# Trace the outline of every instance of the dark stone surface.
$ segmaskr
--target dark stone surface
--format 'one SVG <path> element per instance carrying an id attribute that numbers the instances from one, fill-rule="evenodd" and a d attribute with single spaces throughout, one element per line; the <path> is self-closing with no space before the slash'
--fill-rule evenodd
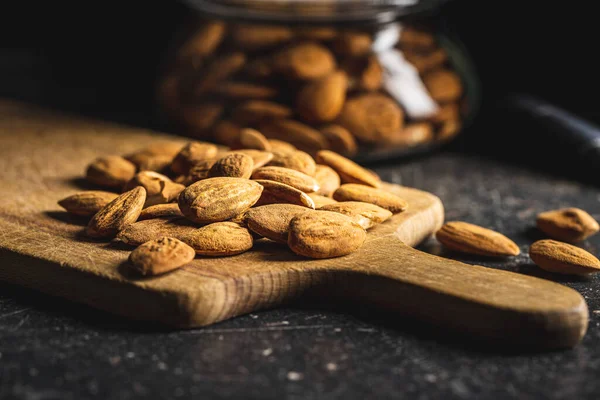
<path id="1" fill-rule="evenodd" d="M 470 341 L 393 316 L 373 315 L 372 310 L 321 310 L 312 306 L 265 311 L 227 321 L 202 329 L 172 332 L 153 326 L 136 324 L 81 306 L 11 286 L 0 285 L 0 398 L 35 399 L 134 399 L 151 397 L 244 399 L 257 398 L 378 398 L 442 399 L 459 398 L 571 399 L 598 398 L 600 365 L 600 296 L 597 277 L 579 279 L 546 274 L 533 265 L 527 255 L 527 246 L 540 236 L 533 227 L 535 216 L 540 211 L 563 206 L 579 206 L 600 219 L 600 190 L 573 181 L 560 179 L 464 154 L 445 152 L 398 166 L 378 166 L 382 178 L 434 192 L 444 200 L 448 219 L 461 219 L 496 229 L 515 239 L 524 254 L 511 260 L 491 262 L 469 257 L 464 261 L 552 279 L 574 288 L 586 298 L 590 311 L 589 329 L 581 345 L 573 349 L 544 353 L 522 354 L 495 347 L 475 345 Z M 456 254 L 444 253 L 433 239 L 422 246 L 423 250 L 456 258 Z M 600 240 L 598 235 L 582 245 L 597 255 Z"/>

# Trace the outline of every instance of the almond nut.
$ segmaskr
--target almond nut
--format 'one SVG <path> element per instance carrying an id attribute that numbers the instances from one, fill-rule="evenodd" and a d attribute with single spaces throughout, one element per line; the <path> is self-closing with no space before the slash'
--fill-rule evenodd
<path id="1" fill-rule="evenodd" d="M 118 197 L 118 195 L 114 193 L 103 191 L 83 191 L 67 197 L 59 201 L 58 204 L 71 214 L 82 216 L 92 216 L 109 203 Z"/>
<path id="2" fill-rule="evenodd" d="M 537 217 L 537 228 L 552 238 L 567 242 L 580 242 L 597 233 L 600 228 L 597 221 L 593 217 L 583 210 L 576 208 L 566 208 L 540 213 Z"/>
<path id="3" fill-rule="evenodd" d="M 370 143 L 385 141 L 387 137 L 401 130 L 403 123 L 404 113 L 394 100 L 385 95 L 377 93 L 367 93 L 348 99 L 345 104 L 338 120 L 339 124 L 346 128 L 359 139 L 365 142 Z"/>
<path id="4" fill-rule="evenodd" d="M 322 150 L 317 153 L 316 157 L 316 161 L 321 164 L 327 165 L 336 171 L 340 177 L 342 183 L 356 183 L 374 187 L 379 187 L 380 183 L 369 171 L 352 161 L 338 154 L 328 150 Z"/>
<path id="5" fill-rule="evenodd" d="M 130 253 L 129 260 L 132 265 L 133 269 L 143 276 L 153 276 L 163 274 L 177 269 L 193 260 L 195 256 L 194 250 L 186 244 L 175 238 L 167 237 L 163 237 L 159 239 L 147 242 L 138 247 Z"/>
<path id="6" fill-rule="evenodd" d="M 315 178 L 318 183 L 320 187 L 317 193 L 323 196 L 331 197 L 335 191 L 340 187 L 341 181 L 340 176 L 330 167 L 326 165 L 318 164 L 316 166 Z"/>
<path id="7" fill-rule="evenodd" d="M 314 178 L 303 173 L 292 169 L 274 166 L 267 166 L 255 170 L 252 175 L 252 179 L 268 180 L 280 182 L 286 184 L 306 193 L 315 192 L 319 190 L 319 185 Z"/>
<path id="8" fill-rule="evenodd" d="M 316 171 L 316 164 L 313 158 L 308 154 L 302 151 L 296 150 L 298 151 L 283 153 L 274 153 L 273 158 L 268 165 L 282 167 L 298 171 L 310 176 L 314 176 Z"/>
<path id="9" fill-rule="evenodd" d="M 242 147 L 249 149 L 253 149 L 271 152 L 271 145 L 268 140 L 263 134 L 258 131 L 254 129 L 249 128 L 241 129 L 240 136 L 240 143 Z"/>
<path id="10" fill-rule="evenodd" d="M 246 212 L 246 222 L 249 229 L 254 232 L 260 235 L 279 243 L 287 244 L 290 220 L 295 216 L 308 211 L 306 207 L 290 204 L 270 204 L 252 208 Z"/>
<path id="11" fill-rule="evenodd" d="M 146 242 L 159 239 L 165 236 L 181 239 L 198 228 L 198 227 L 185 218 L 158 218 L 154 219 L 149 219 L 136 222 L 128 226 L 119 232 L 114 240 L 120 242 L 134 246 L 138 246 Z"/>
<path id="12" fill-rule="evenodd" d="M 89 165 L 86 171 L 86 179 L 90 182 L 102 186 L 114 188 L 120 188 L 135 175 L 136 167 L 133 163 L 119 156 L 104 156 L 96 159 Z"/>
<path id="13" fill-rule="evenodd" d="M 148 207 L 142 210 L 138 219 L 138 221 L 157 218 L 168 218 L 183 217 L 183 214 L 181 212 L 177 203 L 170 203 L 166 204 L 159 204 Z"/>
<path id="14" fill-rule="evenodd" d="M 86 229 L 86 234 L 91 237 L 99 238 L 112 237 L 129 225 L 133 224 L 138 218 L 142 210 L 146 197 L 146 190 L 142 187 L 137 187 L 122 194 L 106 205 L 95 214 L 89 222 Z"/>
<path id="15" fill-rule="evenodd" d="M 384 222 L 393 215 L 390 211 L 370 203 L 349 201 L 347 202 L 340 202 L 333 204 L 325 205 L 319 208 L 319 210 L 330 211 L 346 215 L 351 218 L 362 227 L 366 230 L 371 228 L 377 224 Z"/>
<path id="16" fill-rule="evenodd" d="M 359 201 L 374 204 L 390 211 L 395 214 L 404 211 L 408 208 L 408 204 L 405 200 L 394 194 L 383 190 L 359 184 L 344 184 L 333 193 L 333 198 L 338 201 Z"/>
<path id="17" fill-rule="evenodd" d="M 209 171 L 209 177 L 231 177 L 249 179 L 252 174 L 254 163 L 251 156 L 241 153 L 235 153 L 235 152 L 226 155 L 216 161 Z"/>
<path id="18" fill-rule="evenodd" d="M 233 222 L 217 222 L 195 230 L 181 239 L 186 243 L 193 248 L 196 254 L 206 256 L 229 256 L 242 253 L 252 248 L 253 244 L 253 238 L 249 231 L 245 228 Z"/>
<path id="19" fill-rule="evenodd" d="M 296 105 L 296 109 L 299 115 L 305 120 L 309 122 L 326 122 L 334 120 L 340 113 L 346 98 L 347 78 L 345 73 L 338 71 L 318 80 L 307 83 L 300 91 L 297 97 Z"/>
<path id="20" fill-rule="evenodd" d="M 218 151 L 218 147 L 212 143 L 200 142 L 190 142 L 178 153 L 174 159 L 171 167 L 172 171 L 179 175 L 187 175 L 191 167 L 197 163 L 204 160 L 216 158 Z"/>
<path id="21" fill-rule="evenodd" d="M 454 221 L 445 223 L 442 227 L 435 235 L 438 241 L 451 250 L 471 254 L 495 257 L 516 256 L 520 254 L 520 249 L 514 242 L 505 236 L 495 231 L 462 221 Z"/>
<path id="22" fill-rule="evenodd" d="M 538 241 L 532 244 L 529 251 L 530 257 L 534 263 L 543 269 L 554 273 L 567 274 L 583 275 L 600 272 L 600 260 L 593 255 L 581 248 L 565 243 L 553 240 L 547 239 Z"/>
<path id="23" fill-rule="evenodd" d="M 123 190 L 128 191 L 139 186 L 143 187 L 146 191 L 146 200 L 144 206 L 146 207 L 158 204 L 169 203 L 176 199 L 185 188 L 185 186 L 174 182 L 166 176 L 153 171 L 142 171 L 135 175 L 130 181 L 126 183 Z"/>
<path id="24" fill-rule="evenodd" d="M 281 203 L 288 204 L 293 204 L 306 207 L 313 209 L 315 208 L 314 201 L 305 193 L 286 184 L 274 181 L 266 180 L 254 180 L 265 188 L 264 189 L 260 198 L 256 203 L 257 206 L 262 205 Z"/>

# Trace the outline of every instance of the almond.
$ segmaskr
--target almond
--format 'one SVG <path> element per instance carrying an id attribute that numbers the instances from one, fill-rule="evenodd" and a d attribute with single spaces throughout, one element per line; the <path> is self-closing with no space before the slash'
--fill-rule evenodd
<path id="1" fill-rule="evenodd" d="M 543 269 L 554 273 L 583 275 L 600 272 L 600 260 L 593 255 L 581 248 L 565 243 L 553 240 L 547 239 L 535 242 L 530 246 L 529 254 L 534 263 Z"/>
<path id="2" fill-rule="evenodd" d="M 290 153 L 296 151 L 297 149 L 296 147 L 289 143 L 281 140 L 273 139 L 268 139 L 269 142 L 272 150 L 271 151 L 275 153 Z"/>
<path id="3" fill-rule="evenodd" d="M 187 175 L 191 167 L 197 163 L 204 160 L 216 158 L 218 151 L 218 147 L 212 143 L 200 142 L 190 142 L 177 154 L 173 161 L 171 168 L 174 173 L 181 175 Z"/>
<path id="4" fill-rule="evenodd" d="M 263 186 L 254 181 L 241 178 L 225 177 L 217 177 L 200 181 L 193 184 L 186 188 L 180 195 L 178 201 L 180 209 L 185 216 L 192 221 L 199 223 L 208 223 L 228 220 L 245 211 L 257 202 L 263 191 Z"/>
<path id="5" fill-rule="evenodd" d="M 254 163 L 251 156 L 241 153 L 230 153 L 216 161 L 209 172 L 209 177 L 231 177 L 249 179 L 252 174 Z"/>
<path id="6" fill-rule="evenodd" d="M 423 81 L 431 96 L 436 102 L 444 103 L 458 100 L 462 94 L 462 84 L 458 75 L 453 71 L 445 69 L 440 69 L 426 74 Z"/>
<path id="7" fill-rule="evenodd" d="M 374 187 L 379 187 L 380 183 L 369 171 L 352 161 L 338 154 L 328 150 L 322 150 L 317 153 L 316 157 L 316 161 L 321 164 L 327 165 L 336 171 L 340 177 L 342 183 L 356 183 Z"/>
<path id="8" fill-rule="evenodd" d="M 277 139 L 286 141 L 290 143 L 301 150 L 309 152 L 315 152 L 319 150 L 328 148 L 327 140 L 323 134 L 317 130 L 309 126 L 294 120 L 284 119 L 279 119 L 261 123 L 258 130 L 269 139 Z"/>
<path id="9" fill-rule="evenodd" d="M 240 149 L 232 152 L 233 153 L 240 153 L 245 154 L 251 157 L 253 161 L 253 168 L 256 169 L 262 167 L 267 164 L 273 159 L 274 155 L 273 153 L 259 150 L 251 149 Z"/>
<path id="10" fill-rule="evenodd" d="M 246 212 L 246 222 L 249 229 L 255 233 L 282 244 L 287 244 L 290 220 L 295 216 L 308 211 L 306 207 L 290 204 L 271 204 L 252 208 Z"/>
<path id="11" fill-rule="evenodd" d="M 361 202 L 347 201 L 349 202 L 340 202 L 323 206 L 318 209 L 320 210 L 336 212 L 348 216 L 365 229 L 369 229 L 376 225 L 385 221 L 391 217 L 392 213 L 389 211 L 373 204 Z"/>
<path id="12" fill-rule="evenodd" d="M 333 43 L 333 47 L 335 52 L 342 55 L 345 55 L 354 57 L 363 56 L 371 52 L 373 42 L 370 34 L 362 32 L 345 32 L 338 35 Z"/>
<path id="13" fill-rule="evenodd" d="M 209 178 L 209 173 L 211 169 L 218 159 L 214 158 L 215 159 L 207 159 L 200 161 L 196 162 L 189 170 L 188 174 L 177 180 L 177 182 L 182 184 L 188 186 L 198 181 Z"/>
<path id="14" fill-rule="evenodd" d="M 410 147 L 429 142 L 434 139 L 434 134 L 432 124 L 425 122 L 419 122 L 417 123 L 412 123 L 405 126 L 402 130 L 386 139 L 387 142 L 396 145 L 401 145 L 405 147 Z"/>
<path id="15" fill-rule="evenodd" d="M 185 188 L 185 186 L 174 182 L 166 176 L 153 171 L 142 171 L 135 175 L 130 181 L 126 183 L 123 190 L 128 191 L 139 186 L 143 187 L 146 191 L 146 199 L 144 207 L 165 203 L 169 203 L 176 199 Z"/>
<path id="16" fill-rule="evenodd" d="M 183 217 L 183 214 L 181 212 L 177 203 L 171 203 L 167 204 L 159 204 L 148 207 L 142 210 L 138 219 L 138 221 L 157 218 L 168 218 Z"/>
<path id="17" fill-rule="evenodd" d="M 203 58 L 208 56 L 214 52 L 214 51 L 221 42 L 225 35 L 226 27 L 222 21 L 204 21 L 199 29 L 191 35 L 187 41 L 183 45 L 178 52 L 178 58 L 181 60 L 186 60 L 195 57 Z"/>
<path id="18" fill-rule="evenodd" d="M 327 26 L 310 26 L 306 27 L 299 27 L 295 29 L 297 36 L 305 39 L 318 40 L 331 40 L 337 36 L 338 32 L 335 28 Z"/>
<path id="19" fill-rule="evenodd" d="M 71 214 L 82 216 L 92 216 L 109 203 L 118 197 L 118 195 L 114 193 L 103 191 L 83 191 L 67 197 L 59 201 L 58 204 Z"/>
<path id="20" fill-rule="evenodd" d="M 327 140 L 329 149 L 338 153 L 350 156 L 356 154 L 358 146 L 354 137 L 347 129 L 339 125 L 331 124 L 320 128 L 320 132 L 324 135 Z"/>
<path id="21" fill-rule="evenodd" d="M 292 204 L 307 207 L 313 209 L 315 208 L 314 201 L 305 193 L 297 189 L 283 183 L 267 180 L 254 180 L 264 187 L 262 194 L 256 205 L 262 205 L 279 203 Z"/>
<path id="22" fill-rule="evenodd" d="M 138 171 L 163 171 L 167 169 L 173 161 L 173 157 L 168 155 L 152 155 L 145 153 L 141 152 L 137 153 L 131 154 L 125 157 L 129 161 L 136 165 Z"/>
<path id="23" fill-rule="evenodd" d="M 597 221 L 585 211 L 577 208 L 565 208 L 541 213 L 537 216 L 537 227 L 543 232 L 554 239 L 572 243 L 582 241 L 591 236 L 597 233 L 600 228 Z"/>
<path id="24" fill-rule="evenodd" d="M 242 127 L 235 123 L 230 121 L 224 120 L 220 120 L 213 128 L 212 136 L 217 143 L 228 146 L 232 148 L 239 148 L 240 144 L 239 140 L 241 132 Z"/>
<path id="25" fill-rule="evenodd" d="M 289 226 L 288 245 L 294 253 L 307 257 L 320 259 L 343 256 L 352 253 L 362 246 L 366 238 L 366 232 L 361 226 L 345 215 L 328 211 L 312 211 L 297 216 L 292 219 Z"/>
<path id="26" fill-rule="evenodd" d="M 245 125 L 255 125 L 269 120 L 289 118 L 293 112 L 289 107 L 268 101 L 258 100 L 250 100 L 241 104 L 234 109 L 232 113 L 232 119 L 236 122 Z"/>
<path id="27" fill-rule="evenodd" d="M 242 147 L 249 149 L 253 149 L 265 151 L 271 151 L 271 145 L 268 140 L 263 134 L 258 131 L 254 129 L 249 128 L 241 129 L 240 136 L 240 143 Z"/>
<path id="28" fill-rule="evenodd" d="M 347 78 L 345 72 L 337 71 L 323 78 L 307 83 L 300 91 L 297 97 L 296 105 L 296 109 L 299 115 L 305 120 L 309 122 L 326 122 L 334 120 L 340 113 L 346 98 Z"/>
<path id="29" fill-rule="evenodd" d="M 514 242 L 505 236 L 495 231 L 465 222 L 457 221 L 445 223 L 442 227 L 435 235 L 438 241 L 451 250 L 471 254 L 486 256 L 496 257 L 515 256 L 520 254 L 520 249 Z"/>
<path id="30" fill-rule="evenodd" d="M 292 169 L 274 166 L 267 166 L 255 170 L 252 176 L 253 179 L 268 180 L 280 182 L 286 184 L 306 193 L 315 192 L 319 190 L 319 185 L 314 178 L 303 173 Z"/>
<path id="31" fill-rule="evenodd" d="M 242 50 L 260 50 L 282 44 L 291 40 L 294 35 L 292 30 L 285 26 L 276 25 L 240 24 L 236 24 L 232 27 L 231 34 L 232 45 Z"/>
<path id="32" fill-rule="evenodd" d="M 368 55 L 370 56 L 356 58 L 356 57 L 347 58 L 341 65 L 341 69 L 346 72 L 349 77 L 348 85 L 349 89 L 355 90 L 374 91 L 381 88 L 383 80 L 383 69 L 376 55 Z"/>
<path id="33" fill-rule="evenodd" d="M 318 209 L 324 205 L 333 204 L 337 203 L 337 201 L 329 197 L 323 196 L 316 193 L 308 193 L 308 196 L 313 200 L 315 204 L 315 208 Z"/>
<path id="34" fill-rule="evenodd" d="M 224 110 L 224 104 L 217 102 L 202 102 L 204 103 L 191 104 L 187 104 L 180 107 L 179 111 L 182 123 L 184 124 L 191 136 L 198 137 L 203 137 L 207 135 L 207 131 L 211 128 L 220 117 Z"/>
<path id="35" fill-rule="evenodd" d="M 219 85 L 212 89 L 212 93 L 232 99 L 236 100 L 245 99 L 266 99 L 271 98 L 277 95 L 277 90 L 271 87 L 254 83 L 242 82 L 221 82 Z"/>
<path id="36" fill-rule="evenodd" d="M 146 190 L 142 187 L 138 187 L 122 194 L 106 205 L 95 214 L 89 222 L 86 230 L 86 234 L 91 237 L 99 238 L 115 236 L 120 231 L 137 220 L 142 210 L 146 197 Z"/>
<path id="37" fill-rule="evenodd" d="M 120 188 L 135 175 L 136 167 L 134 164 L 120 156 L 104 156 L 96 159 L 87 167 L 86 174 L 86 179 L 90 182 L 102 186 L 114 188 Z"/>
<path id="38" fill-rule="evenodd" d="M 359 139 L 368 143 L 380 142 L 401 129 L 403 125 L 404 113 L 394 100 L 385 95 L 377 93 L 367 93 L 348 99 L 338 119 L 339 124 L 346 128 Z"/>
<path id="39" fill-rule="evenodd" d="M 316 164 L 313 158 L 307 153 L 298 150 L 293 152 L 283 153 L 274 153 L 273 159 L 269 162 L 269 166 L 275 166 L 287 168 L 301 172 L 309 176 L 314 176 L 316 171 Z"/>
<path id="40" fill-rule="evenodd" d="M 186 244 L 175 238 L 167 237 L 163 237 L 159 239 L 147 242 L 138 247 L 130 253 L 129 260 L 132 265 L 133 269 L 143 276 L 151 276 L 160 275 L 177 269 L 193 260 L 195 256 L 194 250 Z"/>
<path id="41" fill-rule="evenodd" d="M 228 54 L 224 54 L 214 59 L 203 69 L 200 80 L 194 85 L 193 91 L 195 96 L 201 95 L 217 86 L 224 80 L 236 73 L 242 68 L 246 62 L 246 57 L 244 53 L 238 52 Z"/>
<path id="42" fill-rule="evenodd" d="M 229 256 L 242 253 L 252 248 L 253 244 L 253 238 L 249 231 L 245 228 L 233 222 L 217 222 L 195 230 L 181 239 L 193 248 L 196 254 L 206 256 Z"/>
<path id="43" fill-rule="evenodd" d="M 423 53 L 423 52 L 408 51 L 404 52 L 405 57 L 408 62 L 414 66 L 421 75 L 425 74 L 432 70 L 437 69 L 441 67 L 445 64 L 448 59 L 448 56 L 445 50 L 441 48 L 435 50 Z"/>
<path id="44" fill-rule="evenodd" d="M 340 187 L 341 180 L 339 175 L 330 167 L 326 165 L 316 164 L 315 178 L 318 183 L 320 187 L 317 193 L 323 196 L 331 197 L 335 191 Z"/>
<path id="45" fill-rule="evenodd" d="M 115 240 L 133 246 L 137 246 L 149 241 L 159 239 L 165 236 L 180 239 L 199 228 L 185 218 L 158 218 L 156 219 L 149 219 L 136 222 L 128 226 L 117 234 Z"/>
<path id="46" fill-rule="evenodd" d="M 327 48 L 317 43 L 311 42 L 306 42 L 289 47 L 274 56 L 273 63 L 273 68 L 279 73 L 291 79 L 300 79 L 304 80 L 317 79 L 325 76 L 334 71 L 336 65 L 334 56 Z"/>
<path id="47" fill-rule="evenodd" d="M 395 214 L 404 211 L 409 207 L 406 201 L 398 196 L 389 192 L 379 189 L 359 184 L 344 184 L 333 193 L 333 198 L 338 201 L 359 201 L 374 204 L 390 211 Z"/>
<path id="48" fill-rule="evenodd" d="M 422 50 L 427 50 L 433 48 L 436 44 L 435 37 L 429 32 L 409 26 L 405 26 L 407 27 L 403 27 L 399 41 L 400 47 L 404 49 L 406 48 Z"/>

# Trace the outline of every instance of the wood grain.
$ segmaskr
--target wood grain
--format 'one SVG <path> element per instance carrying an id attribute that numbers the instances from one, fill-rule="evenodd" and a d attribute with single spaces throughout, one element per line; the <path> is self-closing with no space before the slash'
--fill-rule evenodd
<path id="1" fill-rule="evenodd" d="M 385 185 L 387 189 L 404 197 L 410 204 L 409 210 L 372 229 L 364 246 L 356 253 L 337 259 L 309 260 L 296 256 L 284 247 L 257 242 L 254 251 L 227 258 L 198 258 L 182 269 L 160 278 L 134 279 L 127 276 L 124 266 L 129 252 L 106 243 L 89 241 L 82 236 L 83 222 L 67 215 L 55 202 L 80 189 L 80 179 L 88 161 L 100 155 L 128 153 L 166 135 L 154 132 L 64 116 L 17 103 L 0 101 L 0 162 L 2 188 L 10 195 L 0 196 L 0 279 L 80 302 L 131 318 L 156 321 L 183 328 L 202 326 L 256 310 L 273 307 L 303 296 L 322 296 L 327 300 L 360 302 L 478 337 L 515 344 L 549 348 L 573 346 L 580 341 L 587 328 L 588 312 L 584 299 L 574 290 L 552 282 L 514 273 L 469 265 L 423 253 L 411 248 L 432 234 L 443 223 L 443 206 L 438 198 L 426 192 L 395 185 Z"/>

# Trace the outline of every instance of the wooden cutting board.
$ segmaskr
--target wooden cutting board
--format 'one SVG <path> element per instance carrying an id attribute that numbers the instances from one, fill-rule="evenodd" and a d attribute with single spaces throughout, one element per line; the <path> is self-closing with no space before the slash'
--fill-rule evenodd
<path id="1" fill-rule="evenodd" d="M 588 312 L 584 299 L 574 290 L 552 282 L 519 274 L 469 265 L 423 253 L 412 248 L 435 232 L 443 222 L 443 207 L 438 197 L 422 191 L 390 184 L 387 188 L 405 198 L 410 204 L 409 210 L 370 231 L 367 242 L 359 251 L 341 258 L 322 260 L 301 259 L 283 247 L 258 243 L 255 250 L 238 256 L 222 258 L 198 258 L 182 269 L 159 278 L 133 280 L 124 274 L 128 251 L 110 244 L 90 241 L 81 235 L 83 228 L 81 221 L 70 217 L 56 204 L 58 200 L 82 189 L 82 175 L 87 163 L 98 155 L 127 153 L 167 135 L 149 131 L 63 116 L 14 102 L 0 101 L 0 166 L 3 194 L 0 198 L 0 280 L 42 291 L 135 319 L 157 321 L 179 328 L 198 327 L 260 309 L 269 308 L 307 296 L 319 296 L 323 302 L 339 301 L 365 304 L 481 338 L 521 345 L 550 348 L 572 346 L 580 341 L 587 328 Z"/>

